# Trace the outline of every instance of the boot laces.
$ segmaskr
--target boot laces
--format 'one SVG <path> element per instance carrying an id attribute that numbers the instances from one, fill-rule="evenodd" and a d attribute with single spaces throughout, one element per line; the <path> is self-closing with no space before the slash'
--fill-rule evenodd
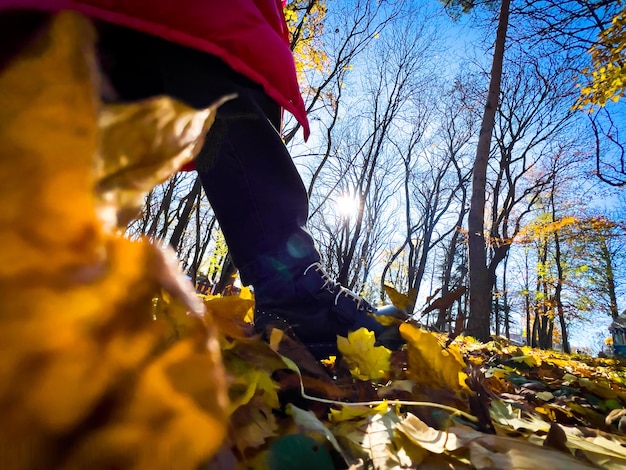
<path id="1" fill-rule="evenodd" d="M 359 296 L 332 279 L 328 273 L 321 267 L 320 263 L 316 262 L 308 266 L 304 272 L 305 276 L 311 268 L 320 276 L 323 281 L 323 284 L 320 290 L 326 290 L 331 294 L 335 295 L 334 304 L 337 305 L 341 296 L 343 296 L 354 302 L 358 311 L 369 311 L 373 310 L 369 303 Z"/>

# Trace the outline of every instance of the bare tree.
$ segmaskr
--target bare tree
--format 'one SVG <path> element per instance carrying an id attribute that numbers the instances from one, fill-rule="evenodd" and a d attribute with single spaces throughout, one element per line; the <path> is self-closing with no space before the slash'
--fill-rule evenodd
<path id="1" fill-rule="evenodd" d="M 564 146 L 570 143 L 565 141 L 572 115 L 569 105 L 572 89 L 562 68 L 550 59 L 539 60 L 522 53 L 504 68 L 507 73 L 502 85 L 502 97 L 496 120 L 494 135 L 496 143 L 489 174 L 488 227 L 489 232 L 488 247 L 487 285 L 491 289 L 496 289 L 496 271 L 509 252 L 512 242 L 521 229 L 524 219 L 531 211 L 538 198 L 550 184 L 559 170 L 558 165 L 549 171 L 539 171 L 539 163 L 545 159 L 551 160 L 553 155 L 567 152 Z M 500 320 L 499 311 L 495 310 L 495 334 L 499 334 Z M 498 308 L 502 292 L 494 292 L 494 306 Z"/>
<path id="2" fill-rule="evenodd" d="M 179 252 L 179 249 L 183 235 L 189 223 L 193 211 L 197 210 L 196 202 L 201 192 L 201 182 L 199 176 L 196 176 L 194 183 L 188 194 L 181 198 L 179 202 L 180 211 L 177 211 L 177 223 L 173 230 L 169 240 L 169 244 L 175 251 Z"/>
<path id="3" fill-rule="evenodd" d="M 517 2 L 513 14 L 522 17 L 527 21 L 520 21 L 518 28 L 519 37 L 535 48 L 541 48 L 545 55 L 558 54 L 562 59 L 562 63 L 570 68 L 574 76 L 578 76 L 583 85 L 585 81 L 582 71 L 589 67 L 591 62 L 589 52 L 593 46 L 597 46 L 604 32 L 611 26 L 613 18 L 617 16 L 623 8 L 623 2 L 612 0 L 526 0 Z M 626 185 L 626 157 L 623 125 L 625 109 L 623 101 L 618 103 L 612 103 L 592 114 L 586 114 L 591 151 L 590 156 L 596 160 L 596 174 L 604 183 L 619 187 Z M 580 118 L 584 118 L 585 112 L 581 112 Z"/>
<path id="4" fill-rule="evenodd" d="M 327 58 L 328 66 L 319 70 L 311 70 L 302 77 L 307 82 L 302 84 L 305 91 L 304 96 L 308 114 L 314 114 L 327 107 L 332 110 L 338 98 L 333 91 L 351 65 L 372 43 L 384 31 L 404 12 L 404 1 L 394 2 L 376 2 L 369 0 L 359 0 L 355 1 L 335 0 L 330 3 L 329 9 L 324 19 L 323 51 Z M 301 34 L 307 13 L 318 0 L 302 1 L 303 14 L 301 18 L 301 25 L 297 26 L 292 37 L 292 50 L 296 47 L 297 41 L 302 38 Z M 300 128 L 300 124 L 295 121 L 289 122 L 283 136 L 285 143 L 290 143 Z"/>
<path id="5" fill-rule="evenodd" d="M 345 103 L 340 126 L 336 126 L 327 137 L 326 146 L 333 154 L 326 156 L 328 168 L 335 171 L 331 180 L 326 180 L 326 191 L 318 192 L 317 199 L 323 202 L 348 194 L 352 195 L 358 206 L 351 218 L 342 218 L 340 227 L 336 228 L 335 216 L 327 211 L 315 210 L 313 220 L 322 219 L 318 226 L 324 233 L 324 243 L 334 248 L 324 250 L 333 254 L 330 260 L 335 267 L 338 281 L 349 286 L 363 273 L 369 271 L 366 254 L 375 252 L 371 244 L 377 237 L 376 225 L 383 215 L 384 205 L 393 193 L 394 171 L 399 156 L 392 152 L 391 138 L 406 122 L 405 115 L 411 112 L 411 100 L 420 93 L 427 68 L 427 51 L 432 44 L 424 36 L 424 27 L 415 23 L 412 18 L 406 18 L 401 22 L 394 23 L 397 31 L 403 31 L 400 35 L 382 35 L 363 58 L 367 66 L 359 78 L 360 93 L 350 103 Z M 318 178 L 319 170 L 313 174 Z M 326 171 L 327 176 L 333 173 Z"/>

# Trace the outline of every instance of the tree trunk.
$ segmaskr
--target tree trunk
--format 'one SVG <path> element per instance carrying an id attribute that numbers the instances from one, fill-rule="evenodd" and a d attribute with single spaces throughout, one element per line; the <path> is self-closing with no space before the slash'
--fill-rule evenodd
<path id="1" fill-rule="evenodd" d="M 470 310 L 467 328 L 467 333 L 482 341 L 488 341 L 490 334 L 490 298 L 491 289 L 488 282 L 486 247 L 484 236 L 484 224 L 486 189 L 486 176 L 496 112 L 498 106 L 509 13 L 510 0 L 502 0 L 496 39 L 492 63 L 490 83 L 487 100 L 484 111 L 473 170 L 472 183 L 472 191 L 468 221 L 468 231 L 470 306 Z"/>
<path id="2" fill-rule="evenodd" d="M 232 260 L 230 253 L 227 253 L 222 264 L 222 268 L 218 282 L 216 283 L 212 292 L 213 295 L 220 294 L 227 295 L 225 294 L 232 293 L 232 289 L 234 282 L 236 276 L 237 270 Z"/>
<path id="3" fill-rule="evenodd" d="M 563 268 L 561 264 L 561 256 L 560 241 L 558 233 L 556 230 L 554 234 L 555 246 L 555 260 L 557 267 L 557 283 L 555 289 L 555 305 L 561 330 L 562 340 L 562 350 L 566 353 L 571 353 L 568 335 L 567 326 L 565 319 L 565 315 L 561 297 L 561 294 L 564 281 L 564 275 Z"/>
<path id="4" fill-rule="evenodd" d="M 525 287 L 524 302 L 526 318 L 526 336 L 525 334 L 526 345 L 530 346 L 532 344 L 531 315 L 530 288 L 530 276 L 528 262 L 528 252 L 525 252 L 524 263 L 524 279 Z"/>
<path id="5" fill-rule="evenodd" d="M 503 303 L 504 319 L 505 337 L 510 340 L 510 306 L 508 301 L 507 282 L 507 274 L 508 260 L 509 258 L 507 254 L 504 261 L 503 277 L 502 284 L 502 293 Z"/>
<path id="6" fill-rule="evenodd" d="M 495 335 L 500 337 L 500 293 L 497 286 L 497 278 L 494 273 L 494 278 L 491 297 L 492 302 L 493 306 L 494 320 Z"/>
<path id="7" fill-rule="evenodd" d="M 606 238 L 603 238 L 601 244 L 601 258 L 604 263 L 604 268 L 606 275 L 607 290 L 609 297 L 609 307 L 611 316 L 613 320 L 617 319 L 619 312 L 617 300 L 616 287 L 613 266 L 613 257 L 610 252 Z"/>
<path id="8" fill-rule="evenodd" d="M 160 216 L 164 214 L 164 224 L 167 224 L 167 219 L 172 201 L 174 192 L 176 186 L 178 173 L 168 180 L 165 191 L 160 203 L 159 208 L 152 218 L 152 222 L 147 232 L 148 237 L 157 238 L 158 225 Z"/>
<path id="9" fill-rule="evenodd" d="M 556 229 L 554 232 L 555 254 L 555 261 L 557 272 L 557 277 L 554 296 L 555 306 L 559 320 L 559 324 L 561 329 L 562 341 L 562 351 L 569 354 L 571 351 L 568 336 L 567 327 L 563 305 L 561 297 L 562 288 L 565 281 L 564 276 L 564 272 L 561 257 L 561 249 L 559 233 Z M 555 190 L 553 181 L 552 191 L 550 196 L 552 209 L 552 221 L 556 223 L 556 210 L 554 198 Z"/>
<path id="10" fill-rule="evenodd" d="M 541 296 L 537 301 L 535 309 L 535 324 L 533 327 L 533 347 L 538 347 L 542 349 L 548 349 L 552 348 L 552 338 L 554 321 L 554 317 L 550 311 L 554 306 L 550 294 L 547 269 L 548 249 L 548 241 L 547 237 L 543 237 L 538 247 L 538 258 L 537 291 Z"/>
<path id="11" fill-rule="evenodd" d="M 189 194 L 185 197 L 186 199 L 185 204 L 175 227 L 169 241 L 169 245 L 177 252 L 184 232 L 189 223 L 190 217 L 198 195 L 201 191 L 201 184 L 199 176 L 197 176 L 193 186 Z"/>
<path id="12" fill-rule="evenodd" d="M 449 293 L 453 264 L 454 266 L 454 256 L 458 242 L 460 231 L 456 230 L 452 236 L 446 252 L 444 271 L 442 281 L 441 296 L 444 297 Z M 438 331 L 443 331 L 446 323 L 451 313 L 451 307 L 447 308 L 440 308 L 438 316 L 435 326 Z M 449 322 L 449 323 L 451 327 L 451 322 Z"/>

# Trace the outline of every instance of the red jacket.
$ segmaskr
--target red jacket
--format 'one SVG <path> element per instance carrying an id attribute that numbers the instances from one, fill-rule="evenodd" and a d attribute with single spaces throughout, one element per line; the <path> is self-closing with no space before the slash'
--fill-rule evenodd
<path id="1" fill-rule="evenodd" d="M 285 0 L 0 0 L 0 11 L 9 8 L 28 8 L 52 11 L 70 9 L 78 11 L 86 15 L 159 36 L 176 43 L 201 50 L 219 57 L 235 70 L 264 87 L 267 94 L 296 118 L 303 127 L 305 139 L 310 134 L 305 108 L 298 85 L 293 57 L 289 45 L 289 37 L 282 9 Z"/>

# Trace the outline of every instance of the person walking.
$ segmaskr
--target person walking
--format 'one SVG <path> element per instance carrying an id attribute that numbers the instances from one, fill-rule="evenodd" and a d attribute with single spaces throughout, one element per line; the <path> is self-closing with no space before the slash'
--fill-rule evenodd
<path id="1" fill-rule="evenodd" d="M 233 260 L 243 283 L 253 287 L 256 302 L 254 320 L 256 330 L 263 333 L 270 325 L 291 331 L 319 358 L 336 353 L 336 337 L 365 326 L 381 339 L 384 328 L 372 315 L 376 311 L 369 303 L 333 280 L 323 268 L 314 241 L 306 228 L 308 205 L 306 189 L 280 134 L 283 109 L 292 114 L 301 125 L 306 140 L 311 133 L 299 87 L 281 0 L 82 0 L 0 0 L 0 12 L 11 10 L 37 10 L 50 13 L 66 9 L 78 11 L 92 19 L 98 34 L 97 51 L 101 69 L 111 89 L 104 99 L 117 102 L 129 102 L 166 94 L 195 108 L 207 107 L 221 97 L 234 93 L 238 97 L 223 104 L 217 111 L 216 119 L 194 164 L 208 199 L 218 220 Z"/>

